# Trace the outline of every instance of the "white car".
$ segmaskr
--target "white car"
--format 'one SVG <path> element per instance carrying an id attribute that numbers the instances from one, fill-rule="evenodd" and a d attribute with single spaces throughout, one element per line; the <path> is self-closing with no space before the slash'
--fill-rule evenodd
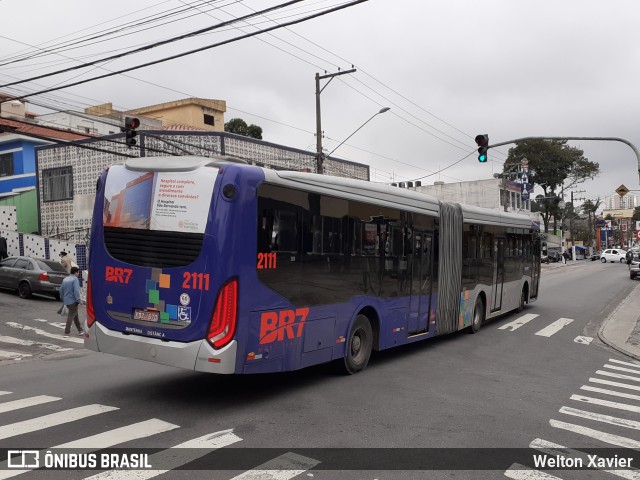
<path id="1" fill-rule="evenodd" d="M 615 262 L 626 263 L 626 251 L 621 249 L 605 249 L 601 254 L 600 258 L 602 263 Z"/>

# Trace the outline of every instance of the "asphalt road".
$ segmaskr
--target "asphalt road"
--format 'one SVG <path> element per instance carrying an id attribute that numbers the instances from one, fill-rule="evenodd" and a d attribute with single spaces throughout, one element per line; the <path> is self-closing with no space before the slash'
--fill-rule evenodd
<path id="1" fill-rule="evenodd" d="M 341 376 L 331 364 L 285 374 L 249 376 L 212 376 L 86 351 L 81 344 L 62 337 L 56 302 L 45 298 L 22 300 L 10 292 L 0 292 L 0 349 L 32 356 L 0 361 L 0 391 L 11 392 L 0 396 L 0 449 L 47 448 L 82 439 L 83 446 L 105 446 L 106 440 L 86 438 L 156 418 L 132 430 L 117 446 L 160 449 L 154 467 L 172 470 L 160 478 L 317 478 L 378 478 L 543 478 L 512 465 L 531 459 L 531 454 L 509 449 L 545 448 L 553 444 L 575 449 L 574 456 L 591 448 L 620 447 L 640 449 L 640 366 L 601 343 L 595 332 L 635 284 L 628 277 L 626 265 L 581 261 L 575 264 L 543 266 L 540 299 L 523 310 L 485 324 L 477 336 L 462 332 L 375 355 L 366 371 L 354 376 Z M 203 455 L 216 445 L 229 452 L 244 448 L 236 470 L 219 472 L 171 469 L 177 464 L 166 464 L 176 446 L 218 432 L 214 440 L 200 441 L 200 449 L 184 449 L 183 463 Z M 23 473 L 22 478 L 87 478 L 98 471 L 41 471 Z M 570 470 L 547 472 L 561 479 L 608 478 L 609 472 Z M 273 458 L 279 459 L 279 476 L 265 477 L 251 468 L 273 468 Z M 350 448 L 346 458 L 357 470 L 339 470 L 342 450 L 326 450 Z M 426 461 L 450 470 L 420 471 Z M 22 339 L 29 345 L 7 344 L 7 337 Z M 472 471 L 487 463 L 492 470 Z M 0 464 L 0 478 L 7 474 Z M 633 465 L 640 468 L 640 455 Z M 302 456 L 286 454 L 292 450 Z"/>

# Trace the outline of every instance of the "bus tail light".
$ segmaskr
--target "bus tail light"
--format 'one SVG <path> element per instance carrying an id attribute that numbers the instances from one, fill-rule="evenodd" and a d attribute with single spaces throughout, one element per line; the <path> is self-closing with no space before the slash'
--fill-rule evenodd
<path id="1" fill-rule="evenodd" d="M 218 294 L 214 310 L 207 335 L 207 339 L 214 348 L 221 348 L 228 344 L 235 334 L 237 318 L 238 302 L 238 281 L 235 277 L 221 287 Z"/>
<path id="2" fill-rule="evenodd" d="M 88 275 L 87 280 L 86 305 L 87 327 L 91 327 L 95 321 L 95 313 L 92 295 L 91 277 L 92 276 Z"/>

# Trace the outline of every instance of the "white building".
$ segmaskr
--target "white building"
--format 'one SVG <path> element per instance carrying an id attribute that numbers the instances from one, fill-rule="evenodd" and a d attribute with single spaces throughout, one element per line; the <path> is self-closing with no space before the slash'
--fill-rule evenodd
<path id="1" fill-rule="evenodd" d="M 616 210 L 633 209 L 638 206 L 638 197 L 635 195 L 628 194 L 622 197 L 619 195 L 606 196 L 604 199 L 604 210 Z"/>

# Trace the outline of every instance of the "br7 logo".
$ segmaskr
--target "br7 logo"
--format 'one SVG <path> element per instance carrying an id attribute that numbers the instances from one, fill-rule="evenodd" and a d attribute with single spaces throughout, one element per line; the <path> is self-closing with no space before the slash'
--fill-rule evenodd
<path id="1" fill-rule="evenodd" d="M 261 314 L 260 335 L 260 344 L 267 344 L 286 339 L 293 339 L 301 337 L 307 316 L 309 312 L 309 308 L 302 308 L 294 310 L 282 310 L 278 312 L 265 312 Z"/>
<path id="2" fill-rule="evenodd" d="M 105 281 L 126 284 L 128 284 L 132 274 L 132 269 L 126 268 L 115 267 L 111 267 L 107 266 L 105 274 Z"/>

